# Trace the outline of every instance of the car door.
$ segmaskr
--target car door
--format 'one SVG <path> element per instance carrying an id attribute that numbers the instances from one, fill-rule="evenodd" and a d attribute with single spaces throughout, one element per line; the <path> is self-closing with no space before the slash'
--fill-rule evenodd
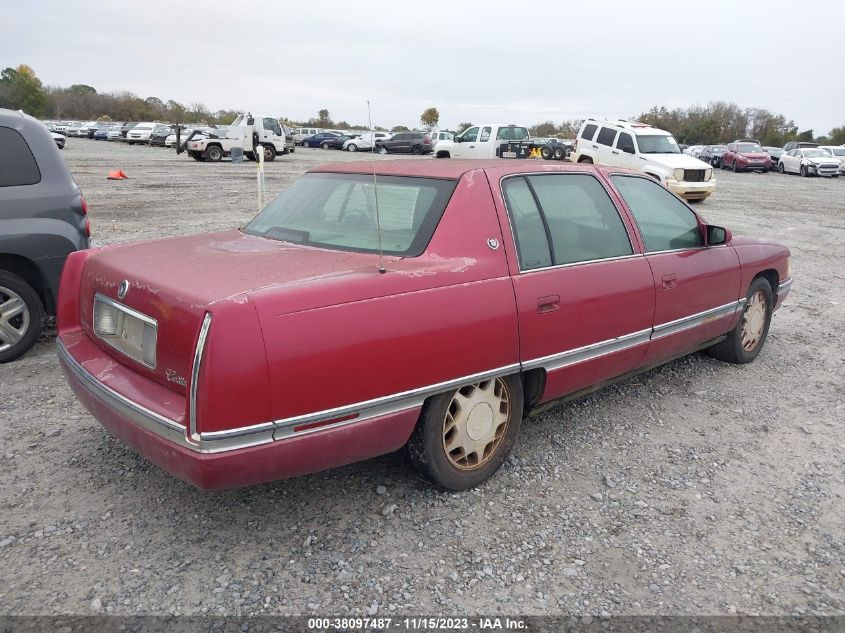
<path id="1" fill-rule="evenodd" d="M 636 223 L 645 247 L 647 261 L 654 276 L 655 296 L 654 331 L 643 363 L 649 364 L 666 360 L 685 353 L 729 331 L 738 316 L 741 278 L 738 256 L 730 245 L 710 246 L 706 244 L 705 225 L 691 209 L 675 195 L 649 177 L 626 174 L 612 174 L 610 179 L 624 201 Z"/>
<path id="2" fill-rule="evenodd" d="M 477 125 L 469 128 L 457 137 L 461 140 L 454 142 L 452 152 L 452 157 L 457 158 L 468 158 L 472 157 L 476 146 L 480 129 Z"/>
<path id="3" fill-rule="evenodd" d="M 502 205 L 513 236 L 512 278 L 518 311 L 520 338 L 520 359 L 525 370 L 543 369 L 545 377 L 543 392 L 537 396 L 539 402 L 552 400 L 632 370 L 638 366 L 645 352 L 651 331 L 655 294 L 651 270 L 632 238 L 634 228 L 618 211 L 602 182 L 592 173 L 552 173 L 509 176 L 503 179 L 497 204 Z"/>
<path id="4" fill-rule="evenodd" d="M 494 156 L 494 155 L 491 149 L 494 144 L 493 135 L 493 126 L 485 126 L 481 128 L 478 139 L 472 152 L 472 158 L 489 158 Z"/>
<path id="5" fill-rule="evenodd" d="M 639 166 L 637 162 L 635 141 L 633 135 L 627 132 L 620 131 L 611 151 L 612 158 L 617 166 L 636 170 Z"/>
<path id="6" fill-rule="evenodd" d="M 599 131 L 594 144 L 597 154 L 597 163 L 607 165 L 620 166 L 612 153 L 612 149 L 617 135 L 617 131 L 609 127 L 603 126 Z"/>

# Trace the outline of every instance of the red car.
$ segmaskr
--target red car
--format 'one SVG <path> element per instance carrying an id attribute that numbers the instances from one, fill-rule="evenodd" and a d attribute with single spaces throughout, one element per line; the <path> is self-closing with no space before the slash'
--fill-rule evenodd
<path id="1" fill-rule="evenodd" d="M 770 155 L 756 141 L 746 140 L 748 141 L 736 141 L 728 145 L 722 156 L 722 161 L 721 165 L 722 169 L 731 169 L 735 172 L 740 171 L 756 171 L 768 172 L 774 167 Z"/>
<path id="2" fill-rule="evenodd" d="M 70 385 L 90 412 L 116 436 L 168 472 L 203 489 L 244 486 L 347 464 L 404 448 L 412 463 L 437 485 L 455 490 L 476 486 L 496 471 L 514 444 L 524 415 L 702 348 L 731 363 L 750 363 L 764 345 L 772 312 L 780 306 L 791 287 L 789 249 L 776 244 L 731 236 L 730 230 L 709 225 L 684 202 L 648 176 L 619 169 L 513 160 L 381 161 L 376 185 L 370 162 L 323 166 L 310 172 L 274 200 L 243 229 L 72 253 L 62 278 L 58 322 L 58 355 Z"/>

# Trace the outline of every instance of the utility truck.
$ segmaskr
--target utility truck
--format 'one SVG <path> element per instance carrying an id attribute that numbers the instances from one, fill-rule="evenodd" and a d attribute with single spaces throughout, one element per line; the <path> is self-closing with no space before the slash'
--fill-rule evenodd
<path id="1" fill-rule="evenodd" d="M 177 154 L 187 151 L 190 156 L 198 161 L 220 161 L 225 156 L 230 156 L 233 148 L 239 148 L 248 160 L 255 160 L 257 151 L 264 151 L 264 161 L 273 161 L 278 154 L 288 154 L 285 134 L 277 119 L 272 117 L 254 116 L 248 113 L 238 115 L 232 124 L 225 129 L 204 128 L 192 131 L 183 141 L 180 137 L 177 143 Z"/>
<path id="2" fill-rule="evenodd" d="M 490 123 L 470 127 L 450 140 L 444 139 L 438 140 L 434 152 L 435 158 L 476 158 L 480 159 L 495 158 L 528 158 L 532 156 L 532 150 L 538 153 L 544 143 L 531 138 L 527 126 L 510 124 L 494 124 Z"/>

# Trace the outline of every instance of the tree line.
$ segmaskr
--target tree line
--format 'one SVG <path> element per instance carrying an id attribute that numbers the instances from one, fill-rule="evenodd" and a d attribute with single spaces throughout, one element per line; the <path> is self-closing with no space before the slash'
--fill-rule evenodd
<path id="1" fill-rule="evenodd" d="M 15 68 L 5 68 L 0 74 L 0 107 L 24 111 L 38 118 L 62 120 L 104 120 L 127 121 L 159 120 L 175 123 L 229 124 L 239 113 L 233 110 L 212 111 L 201 103 L 186 104 L 153 96 L 142 98 L 128 91 L 101 93 L 90 85 L 76 84 L 66 87 L 44 86 L 32 68 L 23 64 Z M 778 146 L 793 140 L 813 140 L 826 144 L 845 144 L 845 126 L 834 128 L 827 136 L 815 137 L 812 129 L 800 131 L 793 120 L 761 108 L 743 108 L 733 103 L 718 101 L 703 106 L 669 109 L 664 106 L 655 106 L 635 118 L 640 121 L 671 132 L 679 142 L 688 144 L 725 143 L 740 138 L 757 138 L 765 145 Z M 575 138 L 582 121 L 575 119 L 560 122 L 546 121 L 529 127 L 532 136 L 544 137 Z M 366 129 L 370 126 L 333 120 L 328 109 L 319 109 L 317 116 L 303 121 L 281 118 L 283 122 L 293 127 L 313 127 L 337 129 Z M 428 107 L 420 117 L 420 125 L 428 131 L 438 126 L 440 116 L 436 107 Z M 458 124 L 457 131 L 473 126 L 470 121 Z M 395 132 L 408 131 L 407 127 L 399 125 L 390 129 Z M 389 129 L 376 125 L 379 130 Z"/>

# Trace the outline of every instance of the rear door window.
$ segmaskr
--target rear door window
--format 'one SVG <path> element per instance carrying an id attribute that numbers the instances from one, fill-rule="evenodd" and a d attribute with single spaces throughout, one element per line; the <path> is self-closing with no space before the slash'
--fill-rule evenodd
<path id="1" fill-rule="evenodd" d="M 36 161 L 26 141 L 19 132 L 11 128 L 0 126 L 0 187 L 38 184 L 42 178 Z"/>
<path id="2" fill-rule="evenodd" d="M 539 174 L 506 179 L 503 184 L 506 204 L 517 244 L 521 270 L 599 260 L 630 255 L 633 250 L 627 231 L 616 207 L 602 185 L 591 174 Z"/>
<path id="3" fill-rule="evenodd" d="M 597 143 L 607 146 L 612 146 L 617 133 L 615 129 L 603 127 L 599 133 L 596 139 Z"/>

